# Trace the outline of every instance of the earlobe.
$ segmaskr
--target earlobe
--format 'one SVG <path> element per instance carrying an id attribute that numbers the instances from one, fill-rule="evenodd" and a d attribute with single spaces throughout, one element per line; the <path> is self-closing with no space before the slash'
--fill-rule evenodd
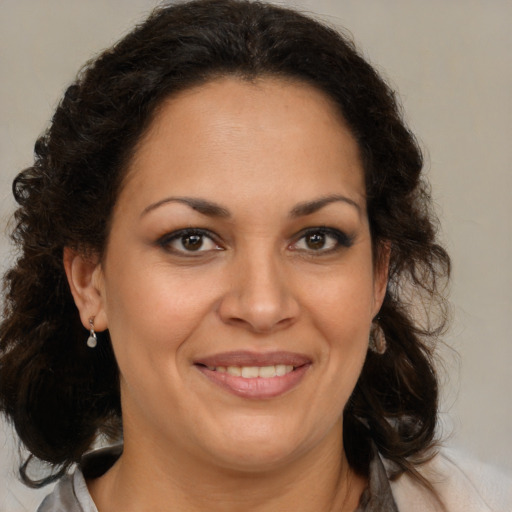
<path id="1" fill-rule="evenodd" d="M 87 256 L 66 246 L 63 253 L 63 262 L 69 286 L 76 305 L 79 311 L 81 321 L 85 328 L 89 329 L 89 320 L 94 317 L 94 326 L 97 331 L 104 331 L 107 327 L 107 321 L 104 306 L 103 279 L 102 271 L 100 262 L 92 256 Z"/>

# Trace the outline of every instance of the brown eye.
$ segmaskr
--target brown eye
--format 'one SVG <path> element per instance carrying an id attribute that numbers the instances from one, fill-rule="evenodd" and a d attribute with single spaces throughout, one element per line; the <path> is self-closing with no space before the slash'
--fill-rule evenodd
<path id="1" fill-rule="evenodd" d="M 184 249 L 188 251 L 196 251 L 202 248 L 203 243 L 203 239 L 202 235 L 193 234 L 191 235 L 186 235 L 181 238 L 181 243 Z"/>
<path id="2" fill-rule="evenodd" d="M 317 228 L 312 228 L 302 232 L 302 235 L 290 247 L 292 250 L 304 252 L 315 253 L 321 255 L 336 251 L 336 250 L 350 247 L 353 242 L 353 238 L 338 229 L 326 227 L 321 227 Z"/>
<path id="3" fill-rule="evenodd" d="M 313 233 L 305 236 L 305 243 L 308 248 L 314 250 L 318 250 L 324 248 L 326 241 L 326 236 L 324 233 L 320 233 Z"/>
<path id="4" fill-rule="evenodd" d="M 184 229 L 165 235 L 158 241 L 159 245 L 167 251 L 180 255 L 186 256 L 187 254 L 191 255 L 191 253 L 203 253 L 223 249 L 214 240 L 214 235 L 207 230 L 195 229 Z"/>

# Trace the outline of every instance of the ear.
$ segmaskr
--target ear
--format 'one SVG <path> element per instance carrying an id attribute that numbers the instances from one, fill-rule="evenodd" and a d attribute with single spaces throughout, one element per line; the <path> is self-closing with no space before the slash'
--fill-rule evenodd
<path id="1" fill-rule="evenodd" d="M 373 317 L 377 316 L 384 300 L 387 288 L 389 273 L 389 267 L 391 251 L 391 242 L 387 240 L 379 242 L 375 252 L 374 273 L 374 306 Z"/>
<path id="2" fill-rule="evenodd" d="M 94 320 L 94 326 L 96 331 L 104 331 L 108 326 L 104 304 L 104 283 L 101 265 L 98 258 L 86 255 L 70 248 L 66 247 L 63 252 L 63 261 L 64 267 L 71 292 L 80 315 L 81 321 L 86 329 L 90 328 L 89 321 L 92 317 Z"/>

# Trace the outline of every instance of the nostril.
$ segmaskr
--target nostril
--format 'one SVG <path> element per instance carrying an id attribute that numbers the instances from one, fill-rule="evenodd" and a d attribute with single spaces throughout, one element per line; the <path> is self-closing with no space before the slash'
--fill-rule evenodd
<path id="1" fill-rule="evenodd" d="M 248 329 L 256 333 L 268 333 L 278 329 L 282 329 L 292 324 L 298 316 L 299 310 L 298 303 L 289 288 L 286 280 L 270 265 L 260 261 L 258 265 L 246 265 L 237 272 L 233 272 L 231 286 L 218 303 L 218 313 L 222 321 L 231 325 Z"/>

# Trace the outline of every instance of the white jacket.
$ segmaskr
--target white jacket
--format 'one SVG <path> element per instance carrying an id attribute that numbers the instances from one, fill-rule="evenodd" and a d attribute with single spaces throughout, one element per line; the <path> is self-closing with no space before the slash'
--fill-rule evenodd
<path id="1" fill-rule="evenodd" d="M 448 450 L 444 450 L 421 469 L 421 473 L 429 480 L 445 505 L 447 512 L 512 512 L 512 476 L 500 472 L 493 467 L 473 460 L 458 453 Z M 391 483 L 392 492 L 400 512 L 439 512 L 443 510 L 430 493 L 424 488 L 406 475 L 402 475 L 397 481 Z"/>

